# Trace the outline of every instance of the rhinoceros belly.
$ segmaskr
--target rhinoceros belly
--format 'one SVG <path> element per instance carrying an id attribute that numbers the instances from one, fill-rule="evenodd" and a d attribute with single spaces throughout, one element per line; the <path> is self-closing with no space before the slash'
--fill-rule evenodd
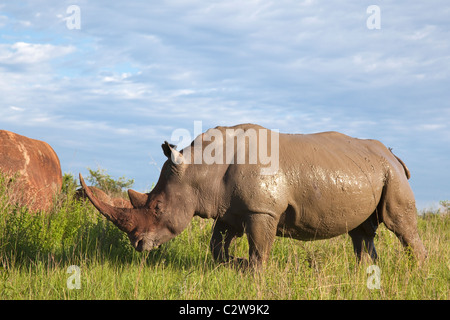
<path id="1" fill-rule="evenodd" d="M 326 188 L 315 187 L 313 182 L 311 188 L 304 187 L 304 192 L 294 200 L 291 200 L 287 208 L 280 216 L 277 231 L 277 235 L 290 237 L 301 240 L 308 240 L 325 239 L 337 236 L 346 233 L 355 228 L 365 221 L 375 210 L 380 199 L 382 191 L 382 185 L 378 186 L 372 185 L 342 188 L 338 185 L 328 184 Z"/>
<path id="2" fill-rule="evenodd" d="M 334 171 L 321 174 L 311 174 L 299 180 L 299 187 L 294 189 L 288 202 L 287 208 L 280 216 L 278 227 L 278 234 L 287 236 L 302 240 L 310 240 L 331 238 L 348 232 L 361 224 L 375 211 L 381 197 L 383 186 L 382 178 L 377 179 L 376 177 L 369 178 L 362 172 L 352 175 L 341 172 Z"/>

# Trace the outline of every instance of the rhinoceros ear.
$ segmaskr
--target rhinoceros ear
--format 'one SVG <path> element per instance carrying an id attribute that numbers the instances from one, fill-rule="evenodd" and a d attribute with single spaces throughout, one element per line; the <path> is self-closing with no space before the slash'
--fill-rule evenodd
<path id="1" fill-rule="evenodd" d="M 166 141 L 164 141 L 163 145 L 162 143 L 162 148 L 165 156 L 169 158 L 171 157 L 172 150 L 176 149 L 176 145 L 170 144 Z"/>
<path id="2" fill-rule="evenodd" d="M 145 206 L 147 202 L 148 198 L 148 194 L 135 191 L 129 188 L 128 193 L 130 201 L 134 208 L 141 208 Z"/>
<path id="3" fill-rule="evenodd" d="M 176 146 L 172 144 L 169 144 L 166 140 L 163 145 L 162 143 L 162 148 L 164 153 L 166 157 L 170 158 L 174 164 L 182 164 L 184 161 L 183 155 L 179 152 L 176 150 Z"/>

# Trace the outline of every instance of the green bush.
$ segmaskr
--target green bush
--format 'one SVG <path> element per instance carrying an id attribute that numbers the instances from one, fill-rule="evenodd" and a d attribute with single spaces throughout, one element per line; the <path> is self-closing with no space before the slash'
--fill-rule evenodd
<path id="1" fill-rule="evenodd" d="M 446 201 L 440 201 L 440 205 L 443 207 L 446 212 L 446 213 L 450 213 L 450 201 L 448 200 L 444 200 Z"/>
<path id="2" fill-rule="evenodd" d="M 88 169 L 90 175 L 85 179 L 91 183 L 91 185 L 99 188 L 107 193 L 111 195 L 118 196 L 122 196 L 126 190 L 123 190 L 131 188 L 134 183 L 134 179 L 128 179 L 123 176 L 117 179 L 113 179 L 109 174 L 107 174 L 105 169 L 99 168 L 96 170 Z"/>
<path id="3" fill-rule="evenodd" d="M 10 183 L 4 176 L 0 174 L 0 263 L 28 263 L 38 257 L 46 257 L 50 255 L 61 259 L 79 254 L 93 254 L 98 251 L 105 251 L 109 254 L 122 256 L 132 251 L 125 245 L 128 241 L 127 236 L 105 219 L 88 201 L 78 200 L 73 196 L 77 187 L 77 183 L 71 174 L 64 174 L 62 193 L 55 202 L 53 209 L 48 212 L 41 211 L 31 214 L 26 207 L 18 207 L 8 201 L 6 189 Z"/>

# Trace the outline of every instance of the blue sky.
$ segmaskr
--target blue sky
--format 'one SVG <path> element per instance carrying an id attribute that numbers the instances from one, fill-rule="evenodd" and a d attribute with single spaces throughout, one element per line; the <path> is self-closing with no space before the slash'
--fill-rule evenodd
<path id="1" fill-rule="evenodd" d="M 288 133 L 307 133 L 335 130 L 360 138 L 379 139 L 407 163 L 412 173 L 411 183 L 420 209 L 450 198 L 450 171 L 448 167 L 450 155 L 450 21 L 450 3 L 446 0 L 400 2 L 383 0 L 334 2 L 309 0 L 249 1 L 49 1 L 3 1 L 0 5 L 0 128 L 49 142 L 60 157 L 63 172 L 86 173 L 86 168 L 100 166 L 116 177 L 124 175 L 135 180 L 135 189 L 145 191 L 157 180 L 164 158 L 160 146 L 178 127 L 194 131 L 194 121 L 202 121 L 204 130 L 214 126 L 251 122 Z M 381 21 L 380 29 L 370 29 L 366 26 L 368 5 L 379 5 Z M 68 29 L 66 22 L 70 4 L 80 7 L 81 29 Z"/>

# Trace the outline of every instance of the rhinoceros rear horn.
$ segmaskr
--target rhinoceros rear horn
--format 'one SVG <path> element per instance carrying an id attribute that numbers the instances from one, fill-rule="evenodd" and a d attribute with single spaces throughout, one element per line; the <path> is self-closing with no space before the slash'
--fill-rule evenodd
<path id="1" fill-rule="evenodd" d="M 145 206 L 147 202 L 148 198 L 148 194 L 135 191 L 131 189 L 129 189 L 128 192 L 128 194 L 130 201 L 132 204 L 134 208 L 141 208 Z"/>
<path id="2" fill-rule="evenodd" d="M 133 209 L 121 208 L 117 208 L 110 205 L 101 201 L 95 197 L 89 187 L 87 187 L 80 172 L 79 176 L 80 182 L 87 196 L 91 202 L 99 211 L 103 215 L 112 222 L 121 230 L 128 233 L 135 228 L 135 223 L 133 215 L 130 210 Z"/>

